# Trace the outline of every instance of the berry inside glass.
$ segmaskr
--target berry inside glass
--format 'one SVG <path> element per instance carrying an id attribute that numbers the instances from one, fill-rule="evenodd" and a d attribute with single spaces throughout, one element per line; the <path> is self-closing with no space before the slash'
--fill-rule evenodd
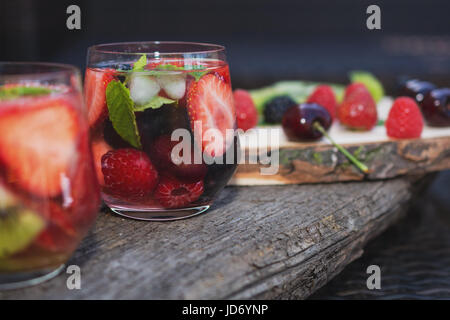
<path id="1" fill-rule="evenodd" d="M 224 187 L 235 171 L 237 164 L 238 140 L 234 133 L 236 120 L 229 70 L 223 47 L 217 45 L 176 42 L 137 42 L 96 45 L 88 50 L 88 66 L 85 76 L 85 95 L 95 164 L 102 191 L 103 200 L 114 212 L 132 218 L 146 220 L 173 220 L 195 215 L 207 210 L 219 191 Z"/>
<path id="2" fill-rule="evenodd" d="M 100 193 L 87 134 L 89 134 L 86 115 L 82 100 L 80 75 L 77 69 L 66 65 L 35 63 L 0 63 L 0 289 L 15 288 L 38 283 L 56 275 L 70 256 L 95 220 L 100 202 Z"/>

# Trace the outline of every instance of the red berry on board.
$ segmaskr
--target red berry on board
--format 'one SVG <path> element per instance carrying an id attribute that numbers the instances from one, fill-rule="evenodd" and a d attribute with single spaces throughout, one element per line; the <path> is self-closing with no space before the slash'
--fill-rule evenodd
<path id="1" fill-rule="evenodd" d="M 110 151 L 101 157 L 103 176 L 104 174 L 105 187 L 108 193 L 124 199 L 133 200 L 138 200 L 144 198 L 152 192 L 158 181 L 158 172 L 148 157 L 144 152 L 134 149 L 129 148 Z"/>
<path id="2" fill-rule="evenodd" d="M 236 109 L 237 127 L 245 131 L 256 126 L 258 122 L 258 113 L 254 103 L 249 93 L 246 90 L 238 89 L 235 90 L 233 95 Z"/>
<path id="3" fill-rule="evenodd" d="M 329 112 L 332 119 L 334 119 L 336 115 L 336 109 L 337 103 L 336 98 L 334 92 L 330 86 L 326 85 L 319 85 L 307 99 L 307 103 L 315 103 L 322 106 Z"/>
<path id="4" fill-rule="evenodd" d="M 349 96 L 353 94 L 353 93 L 362 89 L 368 91 L 367 87 L 362 83 L 356 82 L 347 86 L 345 91 L 343 100 L 345 101 Z"/>
<path id="5" fill-rule="evenodd" d="M 393 138 L 405 139 L 420 138 L 423 128 L 423 118 L 419 108 L 414 100 L 408 97 L 399 97 L 394 102 L 385 124 L 388 137 Z"/>
<path id="6" fill-rule="evenodd" d="M 376 125 L 378 117 L 377 114 L 376 104 L 370 93 L 365 86 L 357 86 L 354 83 L 347 88 L 353 86 L 350 92 L 338 109 L 338 117 L 341 123 L 351 129 L 360 130 L 371 130 Z"/>
<path id="7" fill-rule="evenodd" d="M 162 177 L 160 182 L 157 187 L 154 194 L 155 197 L 163 207 L 168 208 L 178 208 L 183 207 L 191 203 L 199 198 L 202 194 L 204 190 L 204 185 L 202 180 L 192 183 L 184 183 L 173 178 L 169 177 Z"/>

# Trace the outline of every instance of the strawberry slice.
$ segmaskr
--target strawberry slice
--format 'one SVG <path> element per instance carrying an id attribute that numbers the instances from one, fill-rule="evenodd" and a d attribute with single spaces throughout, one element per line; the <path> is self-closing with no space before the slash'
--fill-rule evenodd
<path id="1" fill-rule="evenodd" d="M 212 157 L 218 157 L 224 154 L 231 139 L 227 139 L 226 130 L 235 128 L 235 123 L 236 115 L 232 90 L 231 86 L 214 74 L 207 74 L 189 88 L 188 97 L 188 111 L 194 136 L 197 144 L 202 146 L 202 150 Z"/>
<path id="2" fill-rule="evenodd" d="M 76 159 L 77 135 L 80 125 L 78 114 L 67 100 L 60 98 L 46 98 L 33 99 L 25 109 L 19 105 L 4 112 L 0 118 L 0 162 L 4 167 L 9 181 L 18 187 L 37 196 L 49 197 L 59 195 L 62 190 L 62 178 L 70 176 L 69 171 L 72 164 L 72 159 Z"/>
<path id="3" fill-rule="evenodd" d="M 231 83 L 230 74 L 228 65 L 224 65 L 215 70 L 215 72 L 218 76 L 222 78 L 223 80 L 224 81 L 229 84 Z"/>
<path id="4" fill-rule="evenodd" d="M 89 68 L 86 70 L 85 79 L 84 89 L 85 95 L 85 101 L 87 109 L 89 126 L 92 127 L 101 122 L 108 115 L 108 111 L 106 103 L 106 88 L 110 81 L 114 80 L 115 71 L 112 69 L 106 69 L 102 70 Z"/>
<path id="5" fill-rule="evenodd" d="M 102 174 L 101 160 L 102 156 L 112 149 L 110 145 L 106 143 L 104 139 L 100 138 L 99 138 L 92 140 L 92 150 L 95 169 L 98 181 L 101 186 L 105 185 L 103 173 Z"/>

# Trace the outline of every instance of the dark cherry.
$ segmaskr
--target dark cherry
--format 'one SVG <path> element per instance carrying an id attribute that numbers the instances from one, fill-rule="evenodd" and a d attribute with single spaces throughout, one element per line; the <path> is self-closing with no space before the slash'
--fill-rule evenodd
<path id="1" fill-rule="evenodd" d="M 415 99 L 418 104 L 421 104 L 426 94 L 437 87 L 435 85 L 429 82 L 425 81 L 421 81 L 417 79 L 411 79 L 403 82 L 402 86 L 400 88 L 399 92 L 399 96 L 407 96 Z"/>
<path id="2" fill-rule="evenodd" d="M 192 183 L 200 180 L 204 178 L 207 172 L 207 166 L 203 162 L 199 163 L 194 163 L 194 147 L 191 143 L 190 157 L 191 163 L 183 163 L 177 164 L 173 163 L 171 156 L 172 149 L 180 142 L 176 141 L 172 141 L 170 135 L 163 135 L 154 140 L 149 152 L 152 161 L 163 174 L 173 175 L 185 182 Z M 183 154 L 180 155 L 182 158 Z"/>
<path id="3" fill-rule="evenodd" d="M 430 91 L 425 97 L 421 105 L 423 114 L 426 121 L 430 126 L 435 126 L 439 127 L 450 126 L 450 88 L 443 88 Z"/>
<path id="4" fill-rule="evenodd" d="M 122 139 L 113 127 L 112 122 L 108 119 L 106 119 L 104 123 L 103 132 L 104 140 L 112 147 L 118 149 L 123 148 L 127 148 L 130 146 L 129 145 L 126 141 Z"/>
<path id="5" fill-rule="evenodd" d="M 304 104 L 297 105 L 290 108 L 284 113 L 282 121 L 282 127 L 287 137 L 292 140 L 316 140 L 322 137 L 324 135 L 314 127 L 314 122 L 319 122 L 326 131 L 331 126 L 332 122 L 331 116 L 325 108 L 315 103 L 302 103 Z"/>

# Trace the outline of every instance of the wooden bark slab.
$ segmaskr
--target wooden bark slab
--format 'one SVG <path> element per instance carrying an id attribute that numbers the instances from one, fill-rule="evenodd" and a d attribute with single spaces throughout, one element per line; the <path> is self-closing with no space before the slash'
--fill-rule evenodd
<path id="1" fill-rule="evenodd" d="M 79 265 L 81 269 L 81 290 L 68 290 L 66 286 L 67 274 L 63 273 L 55 279 L 34 287 L 18 290 L 0 292 L 0 299 L 75 299 L 229 299 L 252 298 L 305 298 L 322 286 L 361 254 L 366 242 L 380 233 L 401 216 L 417 185 L 411 178 L 401 178 L 376 182 L 340 183 L 325 185 L 234 187 L 226 188 L 210 211 L 195 218 L 167 223 L 153 223 L 124 219 L 110 213 L 101 213 L 94 229 L 84 241 L 69 263 Z"/>
<path id="2" fill-rule="evenodd" d="M 230 185 L 263 185 L 312 183 L 385 179 L 407 174 L 416 174 L 450 169 L 450 128 L 437 128 L 425 127 L 421 139 L 399 140 L 389 139 L 386 135 L 384 126 L 378 126 L 371 131 L 363 133 L 346 130 L 338 124 L 334 124 L 330 131 L 331 136 L 369 167 L 370 173 L 365 175 L 348 161 L 349 160 L 324 138 L 316 143 L 289 142 L 280 127 L 269 128 L 280 137 L 278 146 L 268 139 L 256 139 L 260 132 L 267 128 L 258 128 L 253 134 L 242 136 L 244 154 L 249 160 L 249 154 L 258 154 L 262 145 L 263 155 L 266 149 L 279 154 L 279 171 L 273 175 L 261 175 L 261 169 L 269 166 L 260 164 L 249 164 L 247 159 L 245 163 L 240 164 L 234 178 L 230 181 Z"/>

